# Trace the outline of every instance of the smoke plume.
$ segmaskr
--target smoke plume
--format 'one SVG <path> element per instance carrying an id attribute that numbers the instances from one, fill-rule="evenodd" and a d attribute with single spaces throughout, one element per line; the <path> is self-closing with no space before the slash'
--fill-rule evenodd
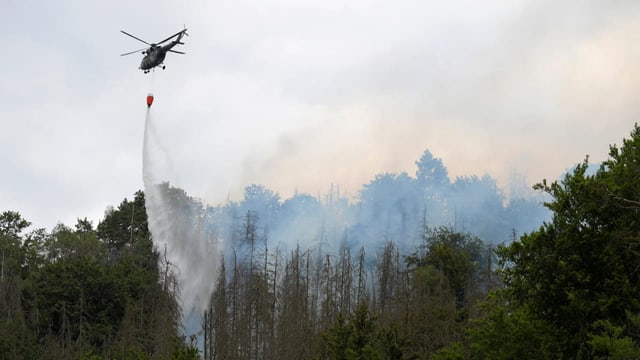
<path id="1" fill-rule="evenodd" d="M 180 300 L 188 333 L 196 333 L 200 315 L 206 310 L 218 276 L 218 265 L 224 256 L 228 263 L 245 262 L 253 264 L 262 260 L 266 267 L 272 258 L 285 257 L 297 246 L 310 252 L 317 261 L 338 255 L 342 248 L 351 254 L 365 253 L 370 265 L 389 242 L 394 242 L 405 255 L 418 249 L 428 229 L 442 226 L 477 236 L 487 243 L 504 243 L 523 233 L 532 231 L 550 216 L 542 206 L 542 196 L 520 186 L 518 191 L 511 189 L 509 200 L 492 176 L 461 176 L 451 179 L 443 161 L 426 149 L 417 161 L 414 176 L 407 173 L 379 173 L 369 182 L 361 186 L 356 197 L 349 197 L 336 185 L 331 185 L 326 194 L 314 196 L 298 192 L 283 200 L 277 192 L 258 184 L 246 185 L 242 199 L 213 205 L 205 204 L 182 189 L 168 184 L 176 176 L 171 155 L 149 109 L 145 123 L 143 158 L 143 174 L 150 231 L 155 245 L 161 253 L 161 267 L 165 275 L 164 281 L 174 287 L 180 284 Z M 304 168 L 281 175 L 294 176 Z"/>

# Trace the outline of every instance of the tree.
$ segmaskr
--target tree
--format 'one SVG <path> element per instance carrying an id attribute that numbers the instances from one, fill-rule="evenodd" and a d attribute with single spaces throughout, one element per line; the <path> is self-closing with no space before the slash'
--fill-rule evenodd
<path id="1" fill-rule="evenodd" d="M 377 289 L 376 294 L 376 306 L 375 310 L 379 313 L 382 320 L 386 322 L 388 318 L 394 318 L 399 315 L 393 307 L 394 301 L 400 297 L 399 291 L 402 280 L 399 276 L 400 272 L 399 265 L 399 252 L 396 246 L 393 242 L 387 242 L 379 257 L 376 266 L 377 279 L 376 284 Z"/>
<path id="2" fill-rule="evenodd" d="M 280 199 L 279 195 L 261 185 L 252 184 L 254 185 L 247 186 L 244 191 L 244 199 L 240 206 L 240 210 L 244 213 L 251 211 L 256 214 L 258 218 L 262 221 L 262 225 L 268 227 L 272 226 L 277 217 L 280 206 Z"/>
<path id="3" fill-rule="evenodd" d="M 111 207 L 106 210 L 104 219 L 97 225 L 97 231 L 99 239 L 111 250 L 123 248 L 123 244 L 131 244 L 138 239 L 149 239 L 149 234 L 145 204 L 145 197 L 143 191 L 139 191 L 134 194 L 134 201 L 130 201 L 125 198 L 120 204 L 117 209 Z"/>
<path id="4" fill-rule="evenodd" d="M 425 150 L 420 159 L 414 163 L 419 168 L 416 172 L 416 182 L 421 192 L 423 203 L 423 208 L 425 221 L 428 219 L 436 223 L 442 223 L 448 218 L 446 202 L 451 190 L 451 182 L 449 178 L 447 170 L 440 158 L 435 158 L 429 150 Z"/>
<path id="5" fill-rule="evenodd" d="M 10 211 L 0 213 L 0 353 L 6 359 L 18 359 L 33 353 L 29 349 L 30 334 L 27 328 L 22 305 L 23 275 L 23 265 L 27 257 L 23 243 L 24 239 L 22 234 L 26 228 L 30 226 L 30 222 L 24 219 L 18 212 Z"/>
<path id="6" fill-rule="evenodd" d="M 449 198 L 448 205 L 454 211 L 453 218 L 456 228 L 466 232 L 472 233 L 488 242 L 497 243 L 501 242 L 507 239 L 509 230 L 505 209 L 503 205 L 505 198 L 503 193 L 497 185 L 496 180 L 485 174 L 480 178 L 472 176 L 457 177 L 452 187 L 452 191 Z"/>
<path id="7" fill-rule="evenodd" d="M 120 209 L 109 209 L 97 232 L 87 219 L 79 219 L 74 228 L 59 224 L 49 233 L 40 228 L 25 234 L 25 230 L 30 224 L 17 213 L 9 211 L 0 214 L 0 353 L 2 358 L 40 358 L 44 359 L 73 358 L 97 359 L 102 358 L 198 358 L 197 348 L 180 335 L 180 316 L 176 293 L 165 290 L 159 280 L 158 254 L 154 251 L 146 224 L 146 216 L 143 193 L 138 192 L 134 203 L 125 201 Z"/>
<path id="8" fill-rule="evenodd" d="M 612 325 L 608 320 L 599 320 L 594 325 L 594 333 L 590 334 L 588 343 L 591 350 L 590 356 L 594 359 L 608 359 L 615 360 L 636 359 L 640 358 L 640 348 L 631 336 L 627 335 L 625 327 Z"/>
<path id="9" fill-rule="evenodd" d="M 309 298 L 309 286 L 307 278 L 308 259 L 298 246 L 291 254 L 286 263 L 284 275 L 278 293 L 280 310 L 278 314 L 276 337 L 276 353 L 278 358 L 289 359 L 304 359 L 311 357 L 313 341 L 309 335 L 313 333 L 310 316 L 314 309 L 310 309 Z"/>
<path id="10" fill-rule="evenodd" d="M 456 307 L 461 308 L 469 301 L 468 292 L 477 292 L 482 279 L 480 275 L 487 261 L 485 257 L 487 250 L 480 239 L 467 234 L 455 232 L 445 227 L 436 229 L 427 229 L 424 240 L 426 251 L 424 257 L 420 258 L 415 255 L 409 259 L 419 266 L 429 266 L 442 273 L 448 281 L 448 285 L 456 299 Z"/>
<path id="11" fill-rule="evenodd" d="M 355 312 L 347 321 L 341 313 L 339 314 L 333 327 L 323 335 L 328 349 L 326 359 L 337 360 L 373 360 L 381 358 L 380 351 L 375 347 L 376 333 L 377 335 L 375 319 L 369 312 L 365 303 L 359 305 Z"/>
<path id="12" fill-rule="evenodd" d="M 416 172 L 416 178 L 420 184 L 430 190 L 434 189 L 445 190 L 450 186 L 450 182 L 447 170 L 440 158 L 435 158 L 429 150 L 425 150 L 421 158 L 417 161 L 415 163 L 418 168 Z"/>
<path id="13" fill-rule="evenodd" d="M 227 293 L 226 269 L 223 255 L 220 259 L 221 262 L 215 290 L 211 296 L 209 307 L 204 316 L 204 353 L 205 359 L 209 360 L 226 359 L 230 358 L 230 320 Z"/>
<path id="14" fill-rule="evenodd" d="M 481 269 L 484 269 L 486 249 L 479 239 L 468 234 L 457 233 L 447 228 L 427 229 L 424 234 L 424 242 L 418 250 L 407 258 L 410 280 L 410 291 L 407 291 L 406 315 L 400 318 L 407 319 L 402 324 L 408 341 L 405 354 L 419 356 L 423 354 L 431 354 L 458 341 L 462 340 L 464 327 L 467 323 L 472 308 L 482 289 Z"/>
<path id="15" fill-rule="evenodd" d="M 46 246 L 47 258 L 51 261 L 59 261 L 82 257 L 90 257 L 94 259 L 100 259 L 104 257 L 106 253 L 106 248 L 103 242 L 99 241 L 97 233 L 93 228 L 92 223 L 86 219 L 77 219 L 77 223 L 75 226 L 75 230 L 60 223 L 52 230 L 51 235 L 47 240 Z"/>
<path id="16" fill-rule="evenodd" d="M 549 194 L 553 200 L 545 204 L 553 213 L 552 220 L 537 231 L 523 236 L 519 240 L 499 250 L 504 270 L 504 282 L 509 303 L 526 308 L 539 319 L 552 325 L 554 333 L 563 338 L 562 353 L 568 357 L 587 357 L 591 332 L 594 326 L 605 323 L 628 330 L 627 313 L 640 313 L 640 273 L 637 268 L 640 258 L 640 224 L 637 220 L 640 212 L 640 129 L 636 124 L 629 139 L 625 139 L 621 147 L 611 146 L 608 158 L 594 175 L 587 175 L 588 157 L 561 181 L 549 184 L 545 181 L 535 186 Z M 637 343 L 640 337 L 633 335 L 633 341 Z"/>
<path id="17" fill-rule="evenodd" d="M 497 289 L 479 304 L 480 317 L 471 321 L 466 333 L 467 349 L 466 357 L 473 359 L 555 359 L 562 358 L 561 346 L 562 340 L 560 334 L 555 333 L 552 324 L 535 316 L 527 307 L 515 306 L 509 303 L 503 291 Z M 448 350 L 455 350 L 456 344 Z M 459 354 L 462 350 L 459 346 L 457 350 Z"/>

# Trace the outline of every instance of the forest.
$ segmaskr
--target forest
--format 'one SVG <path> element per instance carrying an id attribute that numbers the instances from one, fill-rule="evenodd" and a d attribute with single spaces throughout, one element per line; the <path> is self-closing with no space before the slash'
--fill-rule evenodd
<path id="1" fill-rule="evenodd" d="M 274 192 L 259 185 L 247 186 L 243 201 L 209 206 L 166 183 L 157 185 L 172 219 L 169 243 L 154 242 L 143 191 L 107 211 L 97 226 L 81 218 L 73 228 L 60 224 L 49 231 L 42 229 L 29 230 L 31 224 L 15 211 L 3 211 L 0 216 L 0 355 L 7 359 L 552 359 L 640 359 L 640 221 L 640 129 L 637 125 L 620 146 L 610 145 L 609 156 L 595 171 L 589 167 L 588 157 L 557 181 L 544 180 L 534 186 L 537 193 L 517 196 L 512 189 L 509 201 L 490 176 L 449 178 L 443 163 L 426 151 L 418 161 L 416 174 L 380 174 L 361 188 L 356 201 L 349 201 L 336 187 L 325 196 L 298 194 L 284 201 Z M 202 316 L 197 329 L 184 324 L 184 300 L 190 298 Z M 194 241 L 202 245 L 192 252 L 192 270 L 170 251 L 170 247 L 192 248 Z"/>
<path id="2" fill-rule="evenodd" d="M 117 209 L 108 209 L 104 219 L 95 227 L 85 219 L 79 219 L 73 228 L 59 224 L 49 232 L 41 228 L 26 232 L 31 224 L 15 211 L 4 211 L 0 215 L 0 359 L 198 359 L 198 351 L 194 343 L 182 336 L 181 325 L 182 318 L 177 298 L 179 286 L 173 271 L 153 245 L 147 226 L 144 193 L 138 191 L 132 201 L 124 200 Z"/>

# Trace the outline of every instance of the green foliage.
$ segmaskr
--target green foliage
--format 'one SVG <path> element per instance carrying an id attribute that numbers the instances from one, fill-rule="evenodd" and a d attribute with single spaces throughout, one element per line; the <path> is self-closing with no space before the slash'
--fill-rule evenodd
<path id="1" fill-rule="evenodd" d="M 12 211 L 4 211 L 0 216 L 0 233 L 3 237 L 8 238 L 15 239 L 19 238 L 20 233 L 26 228 L 32 224 L 23 218 L 18 212 Z"/>
<path id="2" fill-rule="evenodd" d="M 481 314 L 480 318 L 473 320 L 467 332 L 467 340 L 469 344 L 469 357 L 473 359 L 552 359 L 561 358 L 560 345 L 561 338 L 554 332 L 554 328 L 548 323 L 535 317 L 526 307 L 511 307 L 504 297 L 501 289 L 490 294 L 480 306 Z"/>
<path id="3" fill-rule="evenodd" d="M 425 256 L 419 257 L 417 253 L 408 259 L 410 263 L 417 265 L 418 270 L 415 274 L 420 274 L 420 268 L 431 267 L 447 279 L 448 285 L 456 299 L 457 308 L 463 308 L 468 290 L 473 286 L 478 286 L 481 279 L 481 270 L 487 262 L 486 256 L 489 252 L 480 239 L 467 234 L 456 232 L 448 228 L 442 227 L 435 229 L 427 229 L 424 238 Z"/>
<path id="4" fill-rule="evenodd" d="M 124 248 L 126 244 L 132 245 L 139 241 L 150 239 L 145 205 L 145 198 L 142 190 L 135 193 L 134 201 L 123 200 L 117 209 L 110 208 L 106 210 L 105 218 L 97 225 L 97 233 L 100 240 L 112 251 Z"/>
<path id="5" fill-rule="evenodd" d="M 431 359 L 434 360 L 465 360 L 465 355 L 463 346 L 461 342 L 455 342 L 448 347 L 443 348 L 434 353 Z"/>
<path id="6" fill-rule="evenodd" d="M 22 266 L 25 260 L 26 255 L 22 245 L 22 239 L 21 234 L 31 223 L 22 218 L 18 212 L 6 211 L 0 214 L 0 286 L 2 290 L 1 295 L 6 295 L 8 291 L 8 287 L 15 286 L 19 280 Z"/>
<path id="7" fill-rule="evenodd" d="M 640 274 L 637 270 L 640 254 L 637 245 L 640 239 L 640 192 L 640 129 L 636 125 L 629 139 L 625 139 L 622 147 L 611 146 L 609 159 L 603 163 L 595 174 L 588 175 L 588 158 L 560 182 L 549 184 L 545 181 L 535 187 L 548 193 L 554 199 L 545 205 L 553 212 L 553 219 L 538 230 L 499 250 L 499 254 L 504 267 L 503 278 L 507 300 L 514 310 L 512 315 L 524 309 L 526 314 L 535 314 L 537 319 L 547 324 L 562 338 L 562 352 L 565 357 L 587 357 L 589 345 L 607 353 L 607 337 L 612 348 L 632 349 L 630 341 L 637 342 L 637 338 L 619 338 L 618 329 L 627 329 L 627 313 L 640 313 Z M 594 324 L 601 332 L 592 334 Z"/>
<path id="8" fill-rule="evenodd" d="M 366 305 L 363 302 L 347 321 L 342 314 L 339 314 L 334 325 L 323 337 L 326 343 L 327 349 L 327 354 L 326 359 L 337 360 L 351 360 L 380 359 L 381 356 L 374 343 L 376 332 L 375 320 L 371 315 Z"/>
<path id="9" fill-rule="evenodd" d="M 405 335 L 401 334 L 399 330 L 395 327 L 385 329 L 381 329 L 378 334 L 378 346 L 381 350 L 382 358 L 392 360 L 414 359 L 418 357 L 407 355 L 407 349 L 410 348 L 410 342 Z"/>
<path id="10" fill-rule="evenodd" d="M 20 216 L 18 212 L 6 211 L 0 214 L 0 353 L 3 358 L 10 359 L 19 359 L 28 354 L 32 353 L 28 345 L 33 338 L 26 326 L 22 306 L 21 289 L 23 285 L 22 268 L 26 258 L 26 253 L 22 245 L 22 233 L 31 224 Z"/>
<path id="11" fill-rule="evenodd" d="M 103 259 L 106 255 L 106 248 L 102 242 L 98 239 L 97 234 L 90 221 L 78 219 L 75 230 L 62 224 L 57 225 L 46 239 L 44 246 L 46 257 L 50 262 L 62 261 L 80 258 L 90 258 L 96 260 Z"/>
<path id="12" fill-rule="evenodd" d="M 613 325 L 609 320 L 599 320 L 594 325 L 594 331 L 589 336 L 588 343 L 590 347 L 590 356 L 594 359 L 610 359 L 615 360 L 640 359 L 640 347 L 630 336 L 626 336 L 624 327 Z"/>
<path id="13" fill-rule="evenodd" d="M 124 200 L 118 209 L 110 209 L 96 230 L 87 219 L 79 219 L 74 228 L 59 224 L 49 234 L 42 228 L 24 234 L 30 223 L 22 218 L 19 213 L 7 211 L 0 215 L 0 357 L 10 359 L 34 358 L 49 359 L 69 358 L 90 359 L 114 358 L 129 359 L 199 359 L 199 353 L 193 340 L 189 345 L 180 335 L 180 322 L 176 294 L 167 292 L 159 281 L 158 256 L 149 237 L 143 193 L 138 191 L 133 202 Z"/>
<path id="14" fill-rule="evenodd" d="M 211 304 L 216 311 L 205 316 L 205 347 L 210 358 L 273 358 L 279 356 L 305 358 L 315 355 L 325 359 L 554 359 L 559 358 L 618 359 L 640 358 L 640 220 L 640 129 L 637 125 L 621 147 L 611 146 L 608 158 L 595 173 L 590 172 L 587 159 L 560 181 L 536 185 L 553 199 L 546 204 L 554 217 L 537 230 L 499 248 L 500 278 L 492 280 L 491 251 L 476 237 L 445 228 L 425 229 L 423 246 L 405 259 L 390 240 L 370 272 L 364 254 L 356 266 L 347 248 L 336 254 L 322 254 L 316 259 L 300 250 L 283 266 L 278 251 L 267 248 L 267 228 L 279 215 L 279 196 L 259 186 L 246 188 L 246 202 L 237 211 L 247 215 L 237 233 L 229 234 L 244 245 L 241 255 L 249 264 L 234 260 L 227 275 L 224 265 Z M 71 228 L 59 223 L 49 234 L 43 228 L 27 232 L 30 223 L 11 210 L 0 214 L 0 352 L 2 358 L 159 359 L 200 359 L 195 340 L 180 337 L 177 286 L 166 286 L 175 278 L 164 265 L 161 272 L 147 225 L 143 192 L 137 192 L 133 201 L 124 200 L 117 208 L 110 208 L 96 228 L 84 218 Z M 417 182 L 425 189 L 444 188 L 461 197 L 472 187 L 492 188 L 491 179 L 461 178 L 451 185 L 445 170 L 427 151 L 418 164 Z M 402 204 L 408 199 L 398 197 L 386 198 L 376 192 L 393 182 L 412 183 L 406 174 L 398 176 L 381 176 L 361 193 L 366 201 Z M 201 204 L 188 200 L 184 191 L 167 187 L 168 200 L 186 213 L 202 211 Z M 473 219 L 475 230 L 494 227 L 490 217 Z M 406 213 L 403 206 L 397 206 L 398 213 L 385 215 L 387 219 L 420 216 Z M 500 193 L 488 198 L 495 209 L 502 209 Z M 264 220 L 252 215 L 250 207 L 261 205 Z M 178 230 L 187 235 L 190 224 Z M 485 298 L 487 290 L 499 286 Z"/>
<path id="15" fill-rule="evenodd" d="M 172 360 L 197 360 L 201 359 L 199 351 L 197 347 L 195 335 L 192 335 L 187 343 L 186 339 L 184 337 L 180 340 L 176 340 L 175 343 L 174 350 L 170 358 Z"/>

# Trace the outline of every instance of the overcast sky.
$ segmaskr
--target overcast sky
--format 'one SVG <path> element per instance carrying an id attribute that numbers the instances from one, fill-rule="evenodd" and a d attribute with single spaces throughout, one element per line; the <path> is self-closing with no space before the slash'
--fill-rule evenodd
<path id="1" fill-rule="evenodd" d="M 442 159 L 451 176 L 491 174 L 504 187 L 514 171 L 526 176 L 528 183 L 555 178 L 589 153 L 593 161 L 605 160 L 609 145 L 627 138 L 640 113 L 640 1 L 543 1 L 493 0 L 413 1 L 321 0 L 85 1 L 3 0 L 0 15 L 3 53 L 0 57 L 0 211 L 16 210 L 38 227 L 52 228 L 59 221 L 71 226 L 79 216 L 98 222 L 108 205 L 116 205 L 142 187 L 142 147 L 147 91 L 157 95 L 152 110 L 159 138 L 163 138 L 168 166 L 167 181 L 210 203 L 240 198 L 242 188 L 253 183 L 263 184 L 287 198 L 297 191 L 317 195 L 336 183 L 352 196 L 377 173 L 406 171 L 413 176 L 416 162 L 426 148 Z M 190 35 L 180 49 L 188 55 L 168 54 L 165 70 L 145 75 L 138 68 L 142 55 L 118 56 L 145 45 L 119 33 L 121 29 L 154 43 L 182 29 L 185 24 Z"/>

